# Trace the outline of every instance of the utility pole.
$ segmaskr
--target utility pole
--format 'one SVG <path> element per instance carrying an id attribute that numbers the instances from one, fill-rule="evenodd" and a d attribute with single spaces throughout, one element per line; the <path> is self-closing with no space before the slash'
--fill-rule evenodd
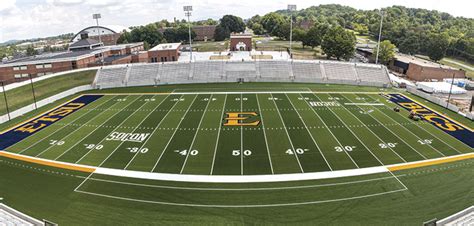
<path id="1" fill-rule="evenodd" d="M 101 38 L 101 34 L 99 24 L 99 19 L 101 18 L 101 14 L 100 13 L 98 14 L 93 14 L 93 19 L 97 20 L 96 21 L 96 23 L 99 35 L 99 43 L 102 44 Z M 103 52 L 101 52 L 101 61 L 103 67 L 104 65 L 104 59 Z"/>
<path id="2" fill-rule="evenodd" d="M 376 59 L 375 64 L 378 64 L 378 60 L 380 47 L 381 36 L 382 32 L 383 16 L 383 12 L 381 9 L 380 13 L 381 15 L 380 26 L 378 40 L 377 48 Z"/>
<path id="3" fill-rule="evenodd" d="M 451 95 L 454 82 L 455 74 L 454 72 L 452 77 L 450 89 L 448 96 L 446 107 L 448 110 Z"/>
<path id="4" fill-rule="evenodd" d="M 190 53 L 190 62 L 192 62 L 192 43 L 191 30 L 191 26 L 190 17 L 192 14 L 193 9 L 192 6 L 184 6 L 183 9 L 185 12 L 185 16 L 187 16 L 188 20 L 188 29 L 189 37 Z"/>
<path id="5" fill-rule="evenodd" d="M 0 81 L 0 82 L 2 85 L 2 86 L 4 97 L 6 108 L 9 122 L 11 120 L 10 113 L 9 109 L 8 104 L 6 93 L 4 85 L 4 81 Z"/>
<path id="6" fill-rule="evenodd" d="M 35 91 L 32 79 L 32 75 L 30 74 L 29 73 L 30 83 L 31 87 L 34 100 L 35 111 L 37 108 L 37 103 L 36 98 Z"/>
<path id="7" fill-rule="evenodd" d="M 290 43 L 289 47 L 290 51 L 290 56 L 291 60 L 293 58 L 292 55 L 292 31 L 293 17 L 292 12 L 295 11 L 296 11 L 296 5 L 288 5 L 288 8 L 287 8 L 290 15 Z"/>

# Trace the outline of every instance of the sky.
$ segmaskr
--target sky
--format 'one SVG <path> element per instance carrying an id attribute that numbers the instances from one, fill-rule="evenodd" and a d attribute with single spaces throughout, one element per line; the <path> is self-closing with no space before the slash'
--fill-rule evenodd
<path id="1" fill-rule="evenodd" d="M 236 1 L 222 0 L 0 0 L 0 43 L 10 40 L 21 40 L 25 39 L 52 36 L 67 33 L 75 33 L 86 27 L 95 25 L 95 21 L 91 18 L 93 13 L 102 13 L 101 25 L 118 25 L 127 27 L 146 24 L 163 19 L 173 20 L 175 18 L 184 19 L 183 5 L 193 5 L 192 20 L 200 20 L 209 18 L 218 19 L 226 14 L 233 14 L 247 19 L 256 14 L 262 15 L 272 11 L 286 8 L 288 4 L 296 4 L 299 10 L 313 5 L 326 4 L 338 4 L 350 6 L 359 9 L 373 9 L 395 5 L 402 5 L 407 7 L 422 8 L 450 13 L 452 15 L 474 18 L 474 0 L 468 0 L 348 0 L 295 0 L 291 1 L 285 0 L 240 0 Z"/>

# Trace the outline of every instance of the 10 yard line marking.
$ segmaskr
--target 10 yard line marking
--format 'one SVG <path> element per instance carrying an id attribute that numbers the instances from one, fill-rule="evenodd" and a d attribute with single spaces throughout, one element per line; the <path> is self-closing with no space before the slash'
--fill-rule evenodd
<path id="1" fill-rule="evenodd" d="M 203 113 L 202 115 L 196 131 L 194 135 L 193 139 L 188 150 L 185 160 L 180 171 L 180 174 L 182 174 L 186 165 L 188 158 L 193 146 L 197 136 L 199 132 L 200 127 L 202 123 L 202 122 L 207 110 L 210 103 L 212 101 L 213 95 L 211 94 L 205 108 Z"/>
<path id="2" fill-rule="evenodd" d="M 25 148 L 25 149 L 18 153 L 18 154 L 22 154 L 22 153 L 48 138 L 55 134 L 56 133 L 52 133 L 43 138 L 31 145 Z M 65 124 L 56 130 L 57 131 L 61 130 L 77 121 L 87 115 L 87 113 L 84 113 L 84 114 L 71 122 Z M 114 96 L 109 100 L 104 102 L 92 109 L 96 109 L 108 102 L 113 100 L 116 96 Z M 71 132 L 72 133 L 81 128 L 83 126 L 81 126 Z M 102 114 L 104 112 L 100 112 L 98 115 Z M 109 107 L 109 108 L 115 105 L 116 103 Z M 96 117 L 93 117 L 90 121 L 94 119 Z M 87 122 L 86 124 L 88 124 Z"/>
<path id="3" fill-rule="evenodd" d="M 160 126 L 164 120 L 172 110 L 179 102 L 180 101 L 176 101 L 170 109 L 165 115 L 166 116 L 162 117 L 160 121 L 157 126 L 156 126 L 151 134 L 149 139 L 143 143 L 139 150 L 141 150 L 148 142 Z M 124 169 L 127 169 L 128 167 L 138 155 L 139 152 L 137 152 L 133 157 L 127 164 Z M 171 93 L 169 96 L 165 98 L 165 99 L 171 96 Z M 180 99 L 184 95 L 180 95 Z"/>
<path id="4" fill-rule="evenodd" d="M 154 171 L 168 147 L 171 142 L 171 141 L 174 137 L 174 136 L 178 130 L 179 127 L 189 111 L 189 110 L 193 104 L 196 99 L 198 95 L 195 95 L 194 99 L 193 100 L 190 104 L 185 113 L 180 120 L 180 121 L 173 133 L 171 137 L 168 141 L 167 144 L 160 155 L 154 166 L 150 172 L 154 172 Z"/>
<path id="5" fill-rule="evenodd" d="M 257 94 L 255 94 L 255 97 L 257 101 L 257 105 L 260 113 L 262 126 L 265 142 L 268 156 L 271 170 L 272 174 L 274 174 L 274 171 L 271 157 L 268 145 L 267 137 L 264 124 L 263 113 L 261 110 L 259 102 L 259 99 Z"/>
<path id="6" fill-rule="evenodd" d="M 221 124 L 221 120 L 219 120 L 218 129 L 219 127 L 217 137 L 216 139 L 214 152 L 213 159 L 210 172 L 210 175 L 213 175 L 214 166 L 216 157 L 216 155 L 218 147 L 220 134 L 222 125 Z M 222 108 L 222 112 L 220 117 L 222 117 L 224 113 L 225 109 L 225 107 L 227 100 L 227 96 L 229 95 L 225 95 L 224 103 Z"/>
<path id="7" fill-rule="evenodd" d="M 323 124 L 324 126 L 330 133 L 336 141 L 342 148 L 343 146 L 339 140 L 333 133 L 330 128 L 329 128 L 325 122 L 311 105 L 306 101 L 305 101 L 308 106 L 309 107 L 311 108 L 313 112 L 319 119 Z M 348 152 L 344 151 L 344 152 L 354 164 L 357 168 L 360 168 L 356 162 L 354 160 L 349 154 Z M 303 99 L 304 101 L 304 97 L 301 93 L 300 95 Z"/>
<path id="8" fill-rule="evenodd" d="M 274 97 L 273 94 L 270 94 L 276 109 L 277 109 L 277 111 L 283 126 L 284 126 L 285 130 L 286 133 L 290 144 L 293 150 L 295 150 L 295 148 L 292 141 L 287 129 L 286 130 L 286 125 L 282 117 L 281 113 L 278 108 L 278 105 L 277 105 Z M 296 159 L 302 173 L 304 173 L 304 171 L 298 157 L 296 153 L 294 155 Z"/>
<path id="9" fill-rule="evenodd" d="M 310 136 L 313 142 L 316 146 L 318 150 L 323 158 L 325 162 L 331 171 L 332 171 L 332 168 L 322 152 L 319 146 L 315 140 L 313 136 L 307 126 L 300 114 L 296 109 L 290 98 L 289 98 L 287 94 L 285 94 L 286 97 L 290 103 L 293 109 L 297 114 L 301 122 L 302 122 Z M 297 154 L 296 151 L 295 154 Z"/>

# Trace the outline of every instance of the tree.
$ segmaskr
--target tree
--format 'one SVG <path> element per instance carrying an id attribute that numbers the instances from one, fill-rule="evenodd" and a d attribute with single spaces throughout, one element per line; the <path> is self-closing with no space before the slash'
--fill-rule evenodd
<path id="1" fill-rule="evenodd" d="M 267 34 L 273 35 L 274 36 L 278 36 L 279 33 L 281 33 L 280 30 L 281 27 L 284 23 L 284 17 L 280 14 L 273 12 L 271 13 L 269 13 L 262 17 L 261 22 L 261 23 Z"/>
<path id="2" fill-rule="evenodd" d="M 39 53 L 35 50 L 33 46 L 28 46 L 26 50 L 27 57 L 28 56 L 33 56 L 38 54 Z"/>
<path id="3" fill-rule="evenodd" d="M 325 24 L 320 24 L 312 26 L 308 31 L 303 41 L 307 45 L 312 47 L 313 48 L 322 44 L 322 39 L 326 33 L 330 28 L 330 27 L 328 24 L 324 23 Z"/>
<path id="4" fill-rule="evenodd" d="M 307 45 L 306 41 L 305 43 L 305 38 L 307 35 L 306 31 L 302 30 L 304 29 L 299 28 L 295 28 L 293 31 L 293 40 L 296 41 L 301 41 L 302 43 L 303 50 Z"/>
<path id="5" fill-rule="evenodd" d="M 321 48 L 327 56 L 328 59 L 334 56 L 338 60 L 343 59 L 348 60 L 354 55 L 355 49 L 356 39 L 355 34 L 351 31 L 347 31 L 340 26 L 331 26 L 323 37 L 321 44 Z"/>
<path id="6" fill-rule="evenodd" d="M 437 34 L 433 33 L 429 35 L 428 36 L 427 44 L 427 48 L 425 51 L 428 56 L 431 60 L 438 61 L 445 57 L 447 49 L 449 46 L 449 37 L 445 34 Z"/>
<path id="7" fill-rule="evenodd" d="M 131 41 L 131 37 L 130 32 L 129 32 L 125 30 L 117 40 L 118 45 L 119 44 L 123 44 L 130 43 Z"/>
<path id="8" fill-rule="evenodd" d="M 245 24 L 242 19 L 242 18 L 232 15 L 224 15 L 220 20 L 220 21 L 219 25 L 231 32 L 244 32 L 245 30 Z"/>
<path id="9" fill-rule="evenodd" d="M 388 63 L 394 58 L 395 54 L 395 48 L 397 47 L 388 40 L 385 40 L 380 43 L 379 54 L 379 60 L 382 64 L 386 64 Z M 376 48 L 377 50 L 377 47 Z"/>
<path id="10" fill-rule="evenodd" d="M 170 28 L 166 29 L 163 33 L 164 39 L 168 42 L 188 42 L 189 40 L 189 29 L 186 25 L 182 24 L 177 27 Z M 193 40 L 196 36 L 196 34 L 192 29 L 191 31 L 191 37 Z"/>
<path id="11" fill-rule="evenodd" d="M 399 47 L 399 51 L 403 53 L 413 55 L 419 52 L 420 48 L 419 38 L 414 34 L 410 35 L 409 35 L 402 41 L 401 41 L 398 47 Z"/>
<path id="12" fill-rule="evenodd" d="M 265 29 L 263 27 L 260 23 L 254 23 L 251 28 L 253 30 L 254 34 L 259 35 L 263 35 L 265 33 Z"/>
<path id="13" fill-rule="evenodd" d="M 353 27 L 355 28 L 353 29 L 361 35 L 367 35 L 369 32 L 368 27 L 366 25 L 357 23 L 354 23 Z"/>
<path id="14" fill-rule="evenodd" d="M 214 37 L 215 41 L 222 41 L 229 37 L 230 36 L 230 32 L 227 28 L 220 25 L 216 26 Z"/>

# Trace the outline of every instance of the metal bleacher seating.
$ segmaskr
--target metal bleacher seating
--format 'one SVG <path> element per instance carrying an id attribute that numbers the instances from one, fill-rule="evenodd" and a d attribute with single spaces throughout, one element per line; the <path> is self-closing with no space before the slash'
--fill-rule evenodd
<path id="1" fill-rule="evenodd" d="M 383 87 L 391 85 L 387 70 L 384 66 L 371 64 L 339 62 L 335 61 L 298 61 L 300 60 L 289 61 L 257 60 L 259 61 L 202 61 L 190 63 L 186 62 L 179 62 L 144 64 L 137 64 L 114 66 L 101 68 L 97 73 L 94 83 L 96 88 L 110 88 L 115 87 L 138 86 L 186 83 L 211 83 L 244 81 L 245 82 L 293 82 L 326 83 L 360 85 Z"/>

